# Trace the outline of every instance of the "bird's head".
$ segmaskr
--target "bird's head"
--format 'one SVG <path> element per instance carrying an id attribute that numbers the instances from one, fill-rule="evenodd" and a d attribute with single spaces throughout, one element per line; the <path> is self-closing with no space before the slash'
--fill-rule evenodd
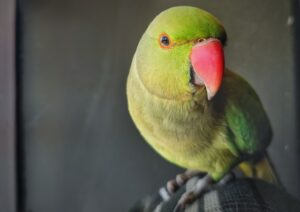
<path id="1" fill-rule="evenodd" d="M 223 46 L 226 40 L 226 33 L 222 25 L 214 16 L 207 12 L 197 8 L 186 6 L 178 6 L 166 10 L 159 14 L 151 23 L 141 39 L 136 52 L 136 64 L 139 77 L 143 84 L 152 94 L 162 98 L 173 99 L 184 99 L 201 89 L 205 89 L 206 93 L 205 97 L 209 100 L 213 98 L 219 89 L 221 85 L 224 69 L 224 61 Z"/>

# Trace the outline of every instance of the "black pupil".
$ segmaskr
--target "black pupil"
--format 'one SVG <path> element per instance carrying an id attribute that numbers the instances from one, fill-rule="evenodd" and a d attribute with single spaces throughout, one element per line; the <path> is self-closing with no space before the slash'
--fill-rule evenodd
<path id="1" fill-rule="evenodd" d="M 168 46 L 169 44 L 169 38 L 166 36 L 162 36 L 161 38 L 161 42 L 164 46 Z"/>

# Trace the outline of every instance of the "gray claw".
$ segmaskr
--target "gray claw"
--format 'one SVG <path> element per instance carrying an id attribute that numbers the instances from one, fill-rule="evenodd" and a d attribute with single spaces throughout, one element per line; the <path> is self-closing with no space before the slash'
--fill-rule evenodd
<path id="1" fill-rule="evenodd" d="M 194 192 L 187 192 L 183 194 L 179 200 L 174 210 L 176 211 L 176 210 L 180 211 L 184 210 L 187 205 L 191 203 L 195 200 L 197 196 L 195 196 Z"/>
<path id="2" fill-rule="evenodd" d="M 167 189 L 170 194 L 172 194 L 176 192 L 176 191 L 179 187 L 179 186 L 175 180 L 173 179 L 174 180 L 169 180 L 167 183 Z"/>
<path id="3" fill-rule="evenodd" d="M 235 174 L 232 172 L 230 172 L 224 176 L 216 185 L 218 186 L 222 186 L 227 184 L 233 180 L 235 179 Z"/>
<path id="4" fill-rule="evenodd" d="M 205 176 L 205 177 L 198 179 L 198 180 L 191 190 L 187 190 L 184 194 L 183 193 L 173 211 L 175 212 L 182 211 L 186 206 L 194 201 L 200 196 L 210 187 L 212 180 L 212 178 L 208 175 Z"/>
<path id="5" fill-rule="evenodd" d="M 200 174 L 201 172 L 193 170 L 187 170 L 186 172 L 176 175 L 176 178 L 168 181 L 166 186 L 169 193 L 172 194 L 173 194 L 182 186 L 190 179 L 195 176 Z"/>

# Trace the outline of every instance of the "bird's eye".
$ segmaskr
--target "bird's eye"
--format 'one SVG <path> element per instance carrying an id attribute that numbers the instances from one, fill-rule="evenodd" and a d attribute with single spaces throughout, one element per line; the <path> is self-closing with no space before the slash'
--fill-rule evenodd
<path id="1" fill-rule="evenodd" d="M 159 37 L 159 43 L 162 48 L 170 48 L 171 46 L 171 40 L 169 36 L 165 33 L 162 33 Z"/>
<path id="2" fill-rule="evenodd" d="M 162 36 L 161 39 L 161 44 L 165 46 L 168 46 L 170 42 L 168 37 L 166 36 Z"/>

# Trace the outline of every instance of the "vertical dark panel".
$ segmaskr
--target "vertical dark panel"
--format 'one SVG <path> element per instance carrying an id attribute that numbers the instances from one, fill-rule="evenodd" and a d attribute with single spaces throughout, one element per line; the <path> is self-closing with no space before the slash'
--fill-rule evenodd
<path id="1" fill-rule="evenodd" d="M 16 212 L 16 179 L 15 156 L 15 79 L 15 0 L 2 0 L 0 3 L 0 171 L 0 211 L 11 212 Z"/>
<path id="2" fill-rule="evenodd" d="M 294 58 L 295 68 L 294 66 L 295 77 L 294 81 L 296 88 L 297 92 L 295 98 L 296 98 L 297 108 L 296 114 L 297 120 L 296 126 L 298 130 L 297 133 L 298 138 L 300 138 L 300 108 L 300 82 L 300 42 L 299 37 L 300 39 L 300 0 L 293 0 L 293 6 L 294 22 L 295 20 L 294 27 L 294 40 L 293 38 L 294 44 L 293 48 L 294 52 Z M 297 144 L 297 161 L 300 161 L 300 142 L 298 139 Z M 300 190 L 300 182 L 297 186 L 297 189 Z"/>

